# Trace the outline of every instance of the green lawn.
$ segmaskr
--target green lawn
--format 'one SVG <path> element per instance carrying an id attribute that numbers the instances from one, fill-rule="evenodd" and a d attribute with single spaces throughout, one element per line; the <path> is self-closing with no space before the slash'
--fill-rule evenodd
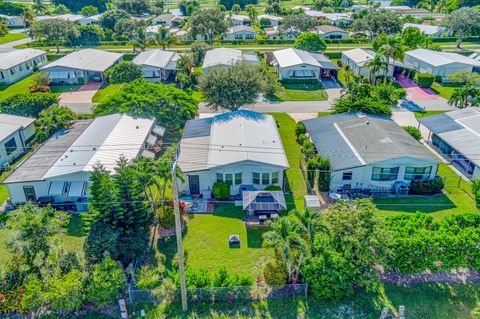
<path id="1" fill-rule="evenodd" d="M 9 86 L 3 87 L 5 86 L 0 86 L 0 100 L 2 100 L 17 94 L 20 94 L 29 93 L 29 85 L 33 83 L 31 78 L 33 75 L 30 76 L 25 78 L 20 81 Z"/>
<path id="2" fill-rule="evenodd" d="M 449 111 L 421 111 L 417 112 L 414 112 L 414 116 L 417 118 L 420 118 L 435 115 L 444 113 Z"/>
<path id="3" fill-rule="evenodd" d="M 4 44 L 6 43 L 15 41 L 26 38 L 26 35 L 21 33 L 10 33 L 5 36 L 1 37 L 0 38 L 0 44 Z"/>
<path id="4" fill-rule="evenodd" d="M 300 145 L 296 142 L 295 131 L 295 122 L 289 115 L 282 113 L 272 113 L 278 124 L 279 131 L 289 164 L 290 168 L 286 170 L 286 176 L 292 195 L 287 195 L 286 198 L 289 209 L 303 210 L 304 202 L 304 195 L 307 194 L 307 187 L 303 176 L 299 167 L 302 156 Z"/>
<path id="5" fill-rule="evenodd" d="M 187 266 L 199 269 L 206 269 L 215 271 L 224 266 L 229 272 L 246 275 L 250 275 L 254 278 L 262 273 L 263 264 L 272 258 L 273 254 L 272 249 L 262 248 L 262 235 L 267 229 L 263 227 L 246 227 L 242 219 L 246 215 L 241 207 L 236 207 L 232 204 L 222 204 L 216 206 L 214 214 L 191 214 L 183 240 Z M 176 243 L 174 238 L 158 241 L 158 248 L 167 258 L 167 267 L 171 267 L 173 257 L 176 252 Z M 228 248 L 228 237 L 231 233 L 240 235 L 241 244 L 239 248 Z"/>
<path id="6" fill-rule="evenodd" d="M 402 212 L 414 212 L 419 211 L 432 214 L 433 217 L 438 218 L 455 213 L 474 212 L 478 211 L 475 206 L 474 200 L 469 196 L 472 196 L 470 183 L 462 179 L 447 165 L 440 164 L 438 174 L 445 178 L 445 188 L 443 194 L 439 194 L 432 196 L 408 197 L 381 199 L 374 199 L 374 201 L 380 211 L 379 215 L 386 216 Z"/>
<path id="7" fill-rule="evenodd" d="M 12 169 L 8 171 L 3 172 L 0 176 L 0 183 L 12 173 L 14 168 L 15 168 L 33 153 L 31 152 L 27 152 L 15 162 L 15 163 L 11 165 Z M 0 184 L 0 205 L 4 203 L 5 201 L 9 196 L 8 190 L 6 185 L 2 184 Z"/>
<path id="8" fill-rule="evenodd" d="M 453 84 L 445 84 L 447 83 L 442 84 L 440 83 L 434 82 L 431 88 L 432 88 L 432 90 L 442 97 L 448 100 L 453 92 L 453 90 L 459 85 Z"/>
<path id="9" fill-rule="evenodd" d="M 328 100 L 328 96 L 326 92 L 320 84 L 281 84 L 283 85 L 278 85 L 275 94 L 274 100 L 287 101 L 315 101 L 317 100 L 324 101 Z"/>
<path id="10" fill-rule="evenodd" d="M 115 94 L 117 92 L 122 88 L 123 84 L 110 84 L 106 86 L 99 89 L 93 97 L 92 100 L 93 103 L 99 103 L 111 96 Z"/>
<path id="11" fill-rule="evenodd" d="M 63 86 L 50 86 L 50 89 L 52 93 L 60 93 L 76 91 L 83 85 L 65 85 Z"/>
<path id="12" fill-rule="evenodd" d="M 407 287 L 391 285 L 385 285 L 376 293 L 357 292 L 353 297 L 337 301 L 318 301 L 311 297 L 307 299 L 299 298 L 271 299 L 252 302 L 235 302 L 225 303 L 215 302 L 191 303 L 188 314 L 182 313 L 179 303 L 158 305 L 156 309 L 147 310 L 147 319 L 160 318 L 239 318 L 276 318 L 289 319 L 304 318 L 308 319 L 313 318 L 320 319 L 345 318 L 379 319 L 382 307 L 384 306 L 397 310 L 400 305 L 405 305 L 407 319 L 473 319 L 471 312 L 475 306 L 480 292 L 480 284 L 472 285 L 420 285 L 412 287 Z M 137 316 L 131 315 L 133 319 L 139 318 L 137 309 Z"/>

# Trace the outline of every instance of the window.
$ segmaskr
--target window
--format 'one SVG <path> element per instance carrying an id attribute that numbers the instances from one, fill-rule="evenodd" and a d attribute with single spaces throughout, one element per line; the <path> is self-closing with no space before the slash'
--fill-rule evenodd
<path id="1" fill-rule="evenodd" d="M 242 40 L 243 38 L 243 34 L 235 34 L 235 39 L 238 40 Z"/>
<path id="2" fill-rule="evenodd" d="M 252 180 L 253 184 L 258 185 L 260 184 L 260 173 L 254 173 L 256 172 L 252 173 Z"/>
<path id="3" fill-rule="evenodd" d="M 343 175 L 342 180 L 352 180 L 352 177 L 353 173 L 351 172 L 344 172 Z"/>
<path id="4" fill-rule="evenodd" d="M 270 174 L 268 173 L 262 173 L 262 185 L 269 185 L 270 183 Z"/>
<path id="5" fill-rule="evenodd" d="M 221 173 L 216 173 L 216 178 L 217 182 L 222 182 L 224 181 L 223 174 Z"/>
<path id="6" fill-rule="evenodd" d="M 233 174 L 229 173 L 225 174 L 225 183 L 229 185 L 232 185 L 233 183 Z"/>
<path id="7" fill-rule="evenodd" d="M 273 172 L 271 176 L 271 184 L 278 184 L 279 182 L 279 176 L 278 172 Z"/>
<path id="8" fill-rule="evenodd" d="M 407 180 L 424 180 L 428 179 L 431 173 L 432 168 L 431 166 L 427 167 L 413 167 L 407 166 L 405 172 L 405 176 L 403 177 Z"/>
<path id="9" fill-rule="evenodd" d="M 246 39 L 251 39 L 249 40 L 254 39 L 254 35 L 252 34 L 246 34 Z"/>
<path id="10" fill-rule="evenodd" d="M 0 71 L 0 79 L 4 79 L 5 77 L 2 71 Z"/>
<path id="11" fill-rule="evenodd" d="M 398 176 L 399 167 L 388 168 L 384 168 L 374 167 L 372 171 L 372 180 L 379 181 L 389 181 L 396 180 Z"/>
<path id="12" fill-rule="evenodd" d="M 33 186 L 24 186 L 23 188 L 26 201 L 36 201 L 36 197 L 35 193 L 34 188 Z"/>
<path id="13" fill-rule="evenodd" d="M 11 138 L 11 139 L 4 144 L 4 145 L 6 152 L 7 156 L 11 154 L 17 149 L 17 145 L 15 139 L 16 138 Z"/>
<path id="14" fill-rule="evenodd" d="M 242 173 L 235 173 L 235 185 L 241 185 L 242 183 Z"/>

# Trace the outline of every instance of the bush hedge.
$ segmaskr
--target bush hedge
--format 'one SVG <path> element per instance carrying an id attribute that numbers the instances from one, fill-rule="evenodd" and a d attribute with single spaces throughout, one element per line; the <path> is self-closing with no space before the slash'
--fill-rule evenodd
<path id="1" fill-rule="evenodd" d="M 420 88 L 430 88 L 432 85 L 435 79 L 435 77 L 431 74 L 425 74 L 417 73 L 415 77 L 415 79 Z"/>
<path id="2" fill-rule="evenodd" d="M 48 107 L 52 105 L 57 104 L 58 98 L 58 94 L 52 93 L 26 93 L 24 94 L 17 94 L 6 99 L 0 102 L 0 112 L 14 115 L 23 116 L 36 116 L 43 110 Z"/>
<path id="3" fill-rule="evenodd" d="M 282 79 L 281 82 L 283 84 L 319 84 L 319 83 L 318 79 L 314 78 L 312 79 Z"/>
<path id="4" fill-rule="evenodd" d="M 439 193 L 443 190 L 444 186 L 445 186 L 443 178 L 439 177 L 436 178 L 432 180 L 414 180 L 411 182 L 410 189 L 410 194 L 423 195 L 431 195 Z"/>
<path id="5" fill-rule="evenodd" d="M 421 131 L 417 128 L 413 126 L 403 126 L 404 130 L 408 133 L 414 138 L 418 141 L 420 141 L 422 138 Z"/>
<path id="6" fill-rule="evenodd" d="M 227 183 L 221 182 L 217 182 L 213 185 L 212 190 L 212 192 L 216 200 L 222 200 L 227 199 L 230 195 L 230 187 Z"/>

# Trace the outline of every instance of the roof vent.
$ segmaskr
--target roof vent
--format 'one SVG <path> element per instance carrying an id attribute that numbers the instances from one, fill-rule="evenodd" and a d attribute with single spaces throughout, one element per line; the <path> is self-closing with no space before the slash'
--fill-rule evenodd
<path id="1" fill-rule="evenodd" d="M 136 126 L 136 129 L 139 129 L 139 126 Z"/>
<path id="2" fill-rule="evenodd" d="M 370 122 L 368 121 L 366 121 L 366 125 L 370 125 Z"/>
<path id="3" fill-rule="evenodd" d="M 96 147 L 93 147 L 92 150 L 95 151 L 96 149 Z"/>

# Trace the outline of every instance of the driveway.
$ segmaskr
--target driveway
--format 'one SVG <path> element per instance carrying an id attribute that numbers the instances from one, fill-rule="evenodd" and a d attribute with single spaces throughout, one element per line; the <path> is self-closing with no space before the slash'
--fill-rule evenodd
<path id="1" fill-rule="evenodd" d="M 60 95 L 59 100 L 59 104 L 65 106 L 69 107 L 73 112 L 80 114 L 92 114 L 93 112 L 92 107 L 93 109 L 92 99 L 95 94 L 98 90 L 101 87 L 102 83 L 95 82 L 91 82 L 84 85 L 80 87 L 77 91 L 69 92 L 65 92 Z"/>

